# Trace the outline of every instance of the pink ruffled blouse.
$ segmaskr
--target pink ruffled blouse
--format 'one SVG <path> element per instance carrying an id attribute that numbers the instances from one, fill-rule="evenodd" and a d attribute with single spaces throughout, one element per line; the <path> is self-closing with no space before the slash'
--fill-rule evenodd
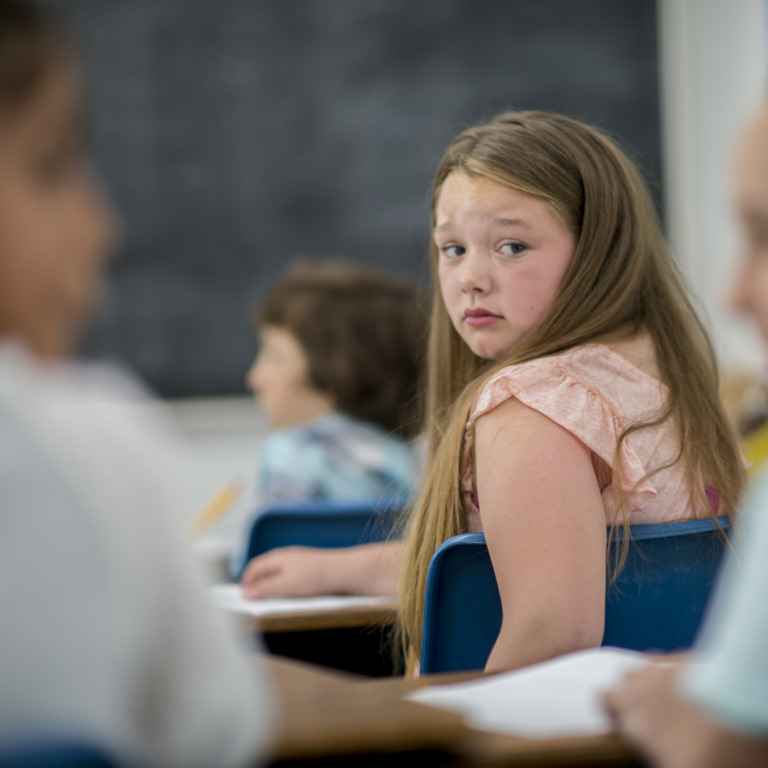
<path id="1" fill-rule="evenodd" d="M 602 344 L 586 344 L 561 354 L 507 367 L 492 377 L 481 392 L 473 408 L 468 422 L 462 464 L 461 478 L 467 504 L 467 530 L 482 531 L 474 483 L 472 435 L 475 421 L 512 397 L 544 415 L 576 436 L 610 468 L 614 477 L 620 472 L 628 504 L 629 521 L 633 524 L 653 523 L 711 515 L 711 509 L 693 510 L 682 460 L 648 478 L 647 473 L 674 458 L 680 448 L 673 420 L 631 433 L 622 443 L 618 468 L 614 466 L 615 450 L 620 434 L 631 424 L 652 419 L 663 407 L 666 395 L 665 385 L 636 367 L 621 355 Z M 617 507 L 614 485 L 610 483 L 601 493 L 607 525 L 613 522 Z"/>

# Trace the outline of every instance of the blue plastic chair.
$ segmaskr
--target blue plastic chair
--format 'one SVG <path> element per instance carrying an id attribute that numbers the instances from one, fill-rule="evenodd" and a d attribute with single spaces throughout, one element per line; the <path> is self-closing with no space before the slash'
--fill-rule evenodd
<path id="1" fill-rule="evenodd" d="M 386 540 L 391 534 L 400 519 L 405 503 L 403 498 L 392 498 L 376 503 L 345 503 L 321 501 L 273 504 L 259 512 L 252 523 L 243 567 L 252 557 L 278 547 L 296 545 L 326 548 L 345 547 Z"/>
<path id="2" fill-rule="evenodd" d="M 71 743 L 40 743 L 0 746 L 0 768 L 116 768 L 116 764 L 97 749 L 87 746 Z"/>
<path id="3" fill-rule="evenodd" d="M 730 530 L 728 519 L 722 515 L 716 519 L 694 520 L 655 525 L 630 526 L 631 541 L 625 566 L 615 583 L 607 585 L 604 645 L 640 650 L 672 651 L 690 647 L 698 629 L 725 545 L 724 533 Z M 447 540 L 435 552 L 428 566 L 422 635 L 421 672 L 426 673 L 483 669 L 501 628 L 502 612 L 498 588 L 483 534 L 464 534 Z M 614 540 L 623 541 L 623 529 L 614 532 Z"/>

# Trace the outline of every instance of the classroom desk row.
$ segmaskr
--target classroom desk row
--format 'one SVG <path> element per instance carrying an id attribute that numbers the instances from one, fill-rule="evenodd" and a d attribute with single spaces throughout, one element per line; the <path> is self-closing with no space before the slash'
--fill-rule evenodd
<path id="1" fill-rule="evenodd" d="M 466 726 L 459 715 L 406 700 L 402 697 L 417 687 L 469 678 L 474 674 L 425 676 L 414 680 L 401 677 L 371 679 L 278 657 L 269 657 L 267 661 L 281 705 L 282 715 L 275 746 L 275 764 L 308 762 L 313 764 L 426 765 L 479 767 L 508 766 L 637 766 L 642 764 L 620 737 L 612 734 L 574 738 L 526 739 L 480 732 Z"/>
<path id="2" fill-rule="evenodd" d="M 397 617 L 397 607 L 394 599 L 379 604 L 347 607 L 304 609 L 289 613 L 281 612 L 257 616 L 238 614 L 238 624 L 241 630 L 260 635 L 267 650 L 274 654 L 311 662 L 315 664 L 376 677 L 389 676 L 400 671 L 395 656 L 392 652 L 391 629 Z"/>
<path id="3" fill-rule="evenodd" d="M 578 738 L 528 739 L 481 732 L 468 727 L 458 714 L 430 707 L 403 698 L 418 687 L 474 678 L 480 673 L 432 675 L 410 680 L 400 676 L 372 678 L 280 656 L 267 656 L 267 662 L 280 704 L 281 716 L 275 748 L 275 764 L 378 765 L 462 766 L 492 768 L 496 766 L 637 766 L 642 764 L 628 746 L 616 735 L 587 736 Z M 390 626 L 397 615 L 394 602 L 377 606 L 245 618 L 247 625 L 269 637 L 271 633 L 331 631 L 357 627 Z"/>

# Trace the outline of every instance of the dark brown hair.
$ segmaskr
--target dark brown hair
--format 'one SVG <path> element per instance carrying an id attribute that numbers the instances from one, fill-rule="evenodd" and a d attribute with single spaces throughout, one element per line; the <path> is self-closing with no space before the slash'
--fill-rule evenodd
<path id="1" fill-rule="evenodd" d="M 62 63 L 73 56 L 73 50 L 67 37 L 51 17 L 36 6 L 22 0 L 0 0 L 0 116 L 7 110 L 17 109 L 33 96 L 45 79 Z"/>
<path id="2" fill-rule="evenodd" d="M 296 263 L 277 284 L 253 317 L 259 327 L 273 326 L 286 329 L 297 338 L 307 358 L 310 384 L 333 398 L 339 411 L 354 417 L 375 423 L 408 439 L 421 430 L 420 383 L 427 331 L 426 299 L 415 285 L 395 276 L 339 262 L 303 262 Z"/>

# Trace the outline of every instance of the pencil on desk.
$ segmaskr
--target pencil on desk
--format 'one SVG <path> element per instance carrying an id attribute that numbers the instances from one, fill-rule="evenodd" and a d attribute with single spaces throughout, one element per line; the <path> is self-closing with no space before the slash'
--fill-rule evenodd
<path id="1" fill-rule="evenodd" d="M 191 522 L 188 529 L 188 535 L 192 537 L 196 536 L 219 520 L 231 506 L 240 494 L 240 484 L 236 481 L 232 481 L 221 488 L 197 514 Z"/>

